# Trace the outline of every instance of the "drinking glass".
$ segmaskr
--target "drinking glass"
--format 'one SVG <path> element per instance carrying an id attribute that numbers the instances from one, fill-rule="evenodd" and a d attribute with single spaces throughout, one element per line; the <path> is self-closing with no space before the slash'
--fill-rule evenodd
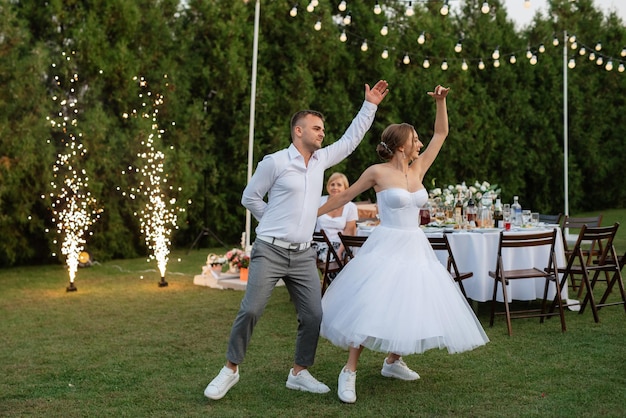
<path id="1" fill-rule="evenodd" d="M 531 215 L 531 224 L 533 227 L 537 227 L 539 224 L 539 213 L 537 212 L 532 212 Z"/>
<path id="2" fill-rule="evenodd" d="M 531 221 L 531 210 L 522 210 L 522 224 L 523 226 L 527 226 L 530 225 Z"/>
<path id="3" fill-rule="evenodd" d="M 510 230 L 511 228 L 511 208 L 510 204 L 503 204 L 502 208 L 503 218 L 503 223 L 506 231 Z"/>

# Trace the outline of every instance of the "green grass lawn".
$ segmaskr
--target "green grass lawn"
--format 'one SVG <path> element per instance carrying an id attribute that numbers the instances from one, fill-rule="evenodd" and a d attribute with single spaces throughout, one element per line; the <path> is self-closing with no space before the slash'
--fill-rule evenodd
<path id="1" fill-rule="evenodd" d="M 331 393 L 319 395 L 285 389 L 285 381 L 292 362 L 297 321 L 286 288 L 277 288 L 256 329 L 245 361 L 240 367 L 241 379 L 220 402 L 205 399 L 202 391 L 223 365 L 229 331 L 243 293 L 239 291 L 212 289 L 193 285 L 193 276 L 200 273 L 209 249 L 173 253 L 166 278 L 170 286 L 159 289 L 156 268 L 143 259 L 111 261 L 79 270 L 76 281 L 77 292 L 66 292 L 68 277 L 63 265 L 2 269 L 0 280 L 0 334 L 3 342 L 0 354 L 0 416 L 126 417 L 203 416 L 235 417 L 382 416 L 474 417 L 626 416 L 626 313 L 621 306 L 600 309 L 601 323 L 595 324 L 589 309 L 582 315 L 570 311 L 566 313 L 568 332 L 561 333 L 557 317 L 540 324 L 535 318 L 513 321 L 514 336 L 508 337 L 504 318 L 498 318 L 493 328 L 488 327 L 488 304 L 478 304 L 478 315 L 492 342 L 474 351 L 452 355 L 437 349 L 404 358 L 421 376 L 420 381 L 408 382 L 386 379 L 379 374 L 384 355 L 365 350 L 362 356 L 357 383 L 358 401 L 352 405 L 341 404 L 336 395 L 337 376 L 348 355 L 321 338 L 312 373 L 331 387 Z"/>

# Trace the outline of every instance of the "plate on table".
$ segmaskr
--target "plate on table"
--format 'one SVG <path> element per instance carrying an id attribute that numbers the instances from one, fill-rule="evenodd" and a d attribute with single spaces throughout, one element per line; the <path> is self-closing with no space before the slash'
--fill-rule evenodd
<path id="1" fill-rule="evenodd" d="M 492 233 L 499 232 L 503 230 L 502 228 L 477 228 L 471 230 L 472 232 L 481 233 Z"/>
<path id="2" fill-rule="evenodd" d="M 522 232 L 528 231 L 529 232 L 543 231 L 547 228 L 540 226 L 536 226 L 538 227 L 518 227 L 512 228 L 513 231 Z"/>

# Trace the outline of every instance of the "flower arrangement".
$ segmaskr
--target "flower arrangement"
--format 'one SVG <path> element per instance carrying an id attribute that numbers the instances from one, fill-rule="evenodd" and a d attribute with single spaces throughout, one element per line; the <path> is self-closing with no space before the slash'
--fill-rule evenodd
<path id="1" fill-rule="evenodd" d="M 242 256 L 244 255 L 244 253 L 241 249 L 233 248 L 226 253 L 225 256 L 229 263 L 233 264 L 237 264 Z"/>
<path id="2" fill-rule="evenodd" d="M 468 187 L 464 181 L 460 184 L 446 186 L 442 188 L 436 187 L 430 190 L 429 195 L 431 199 L 437 199 L 441 201 L 444 206 L 453 206 L 460 192 L 464 204 L 466 204 L 469 199 L 469 192 L 471 192 L 475 200 L 478 201 L 485 197 L 489 197 L 493 198 L 501 193 L 501 190 L 496 183 L 493 185 L 486 181 L 481 182 L 477 181 L 472 185 Z"/>
<path id="3" fill-rule="evenodd" d="M 237 267 L 242 268 L 248 268 L 250 263 L 250 258 L 248 255 L 244 255 L 240 257 L 238 262 L 237 263 Z"/>
<path id="4" fill-rule="evenodd" d="M 228 260 L 230 267 L 229 271 L 234 272 L 238 271 L 238 269 L 243 268 L 249 268 L 250 258 L 242 249 L 233 248 L 226 253 L 224 257 Z"/>

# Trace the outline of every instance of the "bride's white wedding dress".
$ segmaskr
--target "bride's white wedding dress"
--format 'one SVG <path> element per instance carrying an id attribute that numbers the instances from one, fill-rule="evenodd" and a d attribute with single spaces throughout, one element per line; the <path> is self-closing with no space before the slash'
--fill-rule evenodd
<path id="1" fill-rule="evenodd" d="M 323 316 L 320 334 L 335 345 L 343 348 L 364 346 L 372 350 L 406 355 L 414 353 L 420 353 L 433 348 L 447 348 L 450 354 L 470 350 L 485 344 L 489 341 L 480 323 L 457 285 L 437 258 L 419 224 L 419 208 L 426 202 L 428 195 L 425 188 L 412 193 L 404 189 L 392 188 L 377 192 L 377 199 L 380 221 L 354 259 L 345 266 L 326 291 L 322 300 Z"/>

